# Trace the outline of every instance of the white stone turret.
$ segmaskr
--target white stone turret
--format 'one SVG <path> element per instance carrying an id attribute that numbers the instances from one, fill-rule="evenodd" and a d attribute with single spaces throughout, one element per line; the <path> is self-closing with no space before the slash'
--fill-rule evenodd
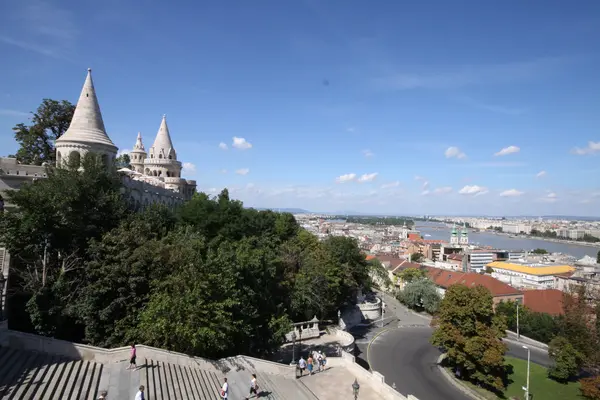
<path id="1" fill-rule="evenodd" d="M 56 141 L 55 146 L 56 148 L 57 166 L 64 165 L 70 158 L 80 160 L 86 153 L 91 152 L 101 155 L 103 160 L 106 165 L 112 165 L 118 150 L 107 134 L 105 128 L 94 86 L 91 74 L 91 69 L 88 69 L 87 77 L 85 81 L 70 125 L 66 132 Z"/>
<path id="2" fill-rule="evenodd" d="M 129 153 L 131 168 L 135 171 L 144 174 L 144 161 L 147 156 L 142 140 L 141 132 L 139 132 L 133 150 Z"/>
<path id="3" fill-rule="evenodd" d="M 182 163 L 177 160 L 177 156 L 174 148 L 171 139 L 165 116 L 164 115 L 155 140 L 150 149 L 144 162 L 145 170 L 145 174 L 158 177 L 171 178 L 181 178 Z"/>

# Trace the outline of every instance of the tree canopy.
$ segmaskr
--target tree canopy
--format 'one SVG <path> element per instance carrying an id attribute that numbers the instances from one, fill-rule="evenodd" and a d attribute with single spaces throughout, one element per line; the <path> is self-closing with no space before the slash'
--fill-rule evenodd
<path id="1" fill-rule="evenodd" d="M 103 169 L 99 158 L 90 154 L 83 159 L 83 168 L 48 168 L 48 178 L 26 185 L 19 192 L 8 192 L 9 200 L 19 207 L 0 216 L 0 238 L 13 256 L 10 307 L 10 317 L 11 328 L 94 345 L 113 347 L 138 342 L 199 356 L 218 357 L 240 354 L 265 355 L 277 348 L 290 328 L 290 322 L 312 318 L 335 319 L 338 308 L 352 301 L 359 288 L 370 288 L 373 268 L 366 260 L 354 239 L 342 237 L 332 237 L 322 241 L 299 226 L 292 215 L 244 208 L 242 203 L 231 199 L 226 189 L 214 198 L 200 192 L 186 203 L 174 209 L 154 205 L 136 213 L 129 209 L 114 169 Z"/>
<path id="2" fill-rule="evenodd" d="M 71 122 L 75 108 L 75 106 L 66 100 L 58 101 L 50 99 L 44 99 L 36 111 L 32 113 L 30 126 L 23 123 L 17 124 L 13 129 L 16 140 L 20 147 L 15 155 L 18 161 L 24 164 L 41 165 L 45 162 L 52 164 L 56 162 L 55 148 L 54 146 L 56 139 L 60 138 L 68 128 Z"/>
<path id="3" fill-rule="evenodd" d="M 441 302 L 438 312 L 432 323 L 435 328 L 431 341 L 435 345 L 440 347 L 446 351 L 448 364 L 459 372 L 462 378 L 478 383 L 487 388 L 499 392 L 504 389 L 506 381 L 506 370 L 504 360 L 506 346 L 501 340 L 505 335 L 506 325 L 503 317 L 494 313 L 492 294 L 482 286 L 469 287 L 458 284 L 450 286 Z"/>

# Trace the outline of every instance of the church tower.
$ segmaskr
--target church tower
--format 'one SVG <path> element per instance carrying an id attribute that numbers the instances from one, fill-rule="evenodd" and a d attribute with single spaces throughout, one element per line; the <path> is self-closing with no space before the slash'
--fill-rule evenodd
<path id="1" fill-rule="evenodd" d="M 61 137 L 57 139 L 55 143 L 57 166 L 65 165 L 70 160 L 78 164 L 85 155 L 89 152 L 95 153 L 101 155 L 103 161 L 107 166 L 112 165 L 117 153 L 117 148 L 108 136 L 106 132 L 91 74 L 91 69 L 89 69 L 69 127 Z"/>
<path id="2" fill-rule="evenodd" d="M 142 137 L 139 131 L 133 150 L 129 153 L 130 159 L 130 163 L 133 170 L 139 173 L 144 173 L 144 160 L 146 159 L 147 155 L 145 148 L 142 141 Z"/>
<path id="3" fill-rule="evenodd" d="M 461 230 L 460 244 L 463 245 L 468 245 L 469 243 L 468 234 L 468 230 L 466 226 L 466 222 L 464 222 L 463 225 L 462 232 Z"/>
<path id="4" fill-rule="evenodd" d="M 399 239 L 402 240 L 406 240 L 408 237 L 408 233 L 409 231 L 406 225 L 406 221 L 404 221 L 403 227 L 402 227 Z"/>
<path id="5" fill-rule="evenodd" d="M 158 132 L 153 145 L 149 150 L 147 157 L 144 162 L 145 166 L 145 174 L 157 177 L 170 178 L 181 178 L 182 164 L 178 160 L 170 135 L 166 120 L 166 115 L 164 115 L 161 122 Z"/>
<path id="6" fill-rule="evenodd" d="M 459 243 L 459 239 L 456 226 L 454 223 L 451 233 L 450 244 L 453 245 L 458 245 Z"/>

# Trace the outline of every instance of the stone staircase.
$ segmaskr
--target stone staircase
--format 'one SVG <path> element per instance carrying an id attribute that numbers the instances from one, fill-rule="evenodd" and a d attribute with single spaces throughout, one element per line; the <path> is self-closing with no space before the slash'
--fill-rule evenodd
<path id="1" fill-rule="evenodd" d="M 33 399 L 40 400 L 93 400 L 97 398 L 99 382 L 103 367 L 101 364 L 80 360 L 70 360 L 65 358 L 39 353 L 0 347 L 0 400 L 29 400 Z"/>
<path id="2" fill-rule="evenodd" d="M 150 360 L 146 359 L 145 366 L 140 367 L 140 383 L 146 387 L 145 400 L 210 400 L 217 399 L 222 382 L 222 375 L 215 371 L 208 371 L 204 369 Z"/>

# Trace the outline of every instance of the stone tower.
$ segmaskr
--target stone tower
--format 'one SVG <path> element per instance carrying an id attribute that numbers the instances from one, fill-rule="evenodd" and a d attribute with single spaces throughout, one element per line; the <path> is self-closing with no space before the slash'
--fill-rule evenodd
<path id="1" fill-rule="evenodd" d="M 453 245 L 457 245 L 459 244 L 459 240 L 456 226 L 454 223 L 451 233 L 450 244 Z"/>
<path id="2" fill-rule="evenodd" d="M 177 160 L 177 156 L 172 142 L 167 124 L 165 115 L 162 120 L 156 137 L 154 143 L 150 149 L 144 162 L 145 170 L 145 174 L 151 176 L 167 178 L 181 178 L 182 163 Z"/>
<path id="3" fill-rule="evenodd" d="M 71 160 L 77 163 L 89 152 L 95 153 L 101 155 L 103 161 L 107 166 L 112 165 L 117 153 L 117 148 L 106 133 L 91 74 L 91 69 L 88 69 L 88 73 L 81 92 L 72 120 L 68 129 L 55 143 L 57 164 L 58 166 L 63 165 Z"/>
<path id="4" fill-rule="evenodd" d="M 469 243 L 468 234 L 468 230 L 466 226 L 466 222 L 464 222 L 463 225 L 462 232 L 461 230 L 460 244 L 463 245 L 468 245 Z"/>
<path id="5" fill-rule="evenodd" d="M 131 167 L 136 172 L 144 174 L 144 161 L 147 156 L 144 145 L 143 145 L 141 133 L 139 132 L 137 136 L 136 142 L 133 149 L 129 154 Z"/>

